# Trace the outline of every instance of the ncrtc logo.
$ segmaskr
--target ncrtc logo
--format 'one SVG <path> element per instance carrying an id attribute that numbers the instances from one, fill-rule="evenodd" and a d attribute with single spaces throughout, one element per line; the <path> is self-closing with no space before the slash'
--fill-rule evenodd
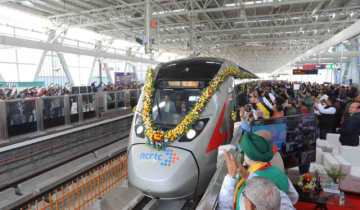
<path id="1" fill-rule="evenodd" d="M 164 160 L 164 161 L 159 164 L 162 166 L 167 166 L 169 167 L 177 161 L 179 160 L 179 158 L 173 150 L 167 149 L 163 151 L 166 152 L 166 156 L 167 156 Z M 152 159 L 162 161 L 163 159 L 162 160 L 163 155 L 162 154 L 154 153 L 155 154 L 149 153 L 141 153 L 140 155 L 140 159 Z"/>

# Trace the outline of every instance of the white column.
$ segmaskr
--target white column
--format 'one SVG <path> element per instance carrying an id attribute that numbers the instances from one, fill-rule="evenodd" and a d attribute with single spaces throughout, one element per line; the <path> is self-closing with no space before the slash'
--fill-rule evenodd
<path id="1" fill-rule="evenodd" d="M 145 52 L 146 54 L 150 54 L 151 52 L 151 24 L 150 26 L 151 20 L 151 0 L 146 0 L 145 9 L 145 34 L 147 37 L 148 42 L 146 43 L 145 44 Z"/>

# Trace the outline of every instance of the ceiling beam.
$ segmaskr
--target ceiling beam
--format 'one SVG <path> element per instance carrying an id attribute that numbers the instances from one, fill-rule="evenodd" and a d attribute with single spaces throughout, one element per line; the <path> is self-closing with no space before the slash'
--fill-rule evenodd
<path id="1" fill-rule="evenodd" d="M 287 67 L 290 66 L 294 63 L 311 56 L 314 54 L 320 53 L 322 51 L 328 50 L 329 48 L 334 46 L 346 40 L 354 37 L 360 34 L 360 21 L 357 21 L 349 27 L 343 30 L 329 39 L 325 41 L 311 49 L 307 51 L 290 62 L 289 62 L 283 66 L 275 70 L 274 73 L 276 73 L 281 70 L 282 70 Z"/>
<path id="2" fill-rule="evenodd" d="M 0 35 L 0 44 L 3 45 L 14 46 L 34 49 L 38 49 L 48 51 L 52 51 L 56 52 L 73 54 L 78 55 L 82 55 L 95 57 L 122 60 L 132 62 L 137 62 L 154 65 L 158 64 L 158 62 L 151 60 L 141 58 L 133 57 L 122 55 L 109 53 L 83 49 L 72 47 L 70 47 L 58 44 L 54 44 L 26 39 L 13 37 L 5 36 Z"/>

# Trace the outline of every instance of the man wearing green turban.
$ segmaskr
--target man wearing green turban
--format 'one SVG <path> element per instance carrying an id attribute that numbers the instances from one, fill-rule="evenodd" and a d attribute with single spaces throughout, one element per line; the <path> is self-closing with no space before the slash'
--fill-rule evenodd
<path id="1" fill-rule="evenodd" d="M 245 132 L 241 141 L 241 147 L 245 156 L 245 162 L 249 165 L 249 169 L 247 171 L 242 164 L 238 163 L 232 155 L 228 156 L 225 150 L 224 155 L 226 160 L 228 171 L 228 175 L 225 177 L 222 189 L 225 188 L 231 195 L 230 191 L 234 189 L 230 189 L 231 184 L 235 185 L 235 181 L 230 179 L 235 179 L 236 172 L 238 172 L 242 178 L 235 188 L 234 200 L 233 204 L 234 209 L 239 210 L 245 210 L 244 199 L 242 192 L 246 185 L 246 180 L 256 176 L 260 176 L 265 177 L 272 181 L 282 193 L 281 197 L 283 205 L 283 200 L 287 200 L 288 206 L 292 208 L 292 204 L 297 203 L 298 195 L 292 184 L 285 174 L 278 168 L 271 165 L 270 161 L 273 157 L 273 150 L 271 144 L 261 136 L 247 132 Z M 230 185 L 226 184 L 227 180 L 229 180 Z M 224 184 L 229 186 L 225 187 L 224 188 Z M 220 198 L 222 193 L 220 191 Z"/>

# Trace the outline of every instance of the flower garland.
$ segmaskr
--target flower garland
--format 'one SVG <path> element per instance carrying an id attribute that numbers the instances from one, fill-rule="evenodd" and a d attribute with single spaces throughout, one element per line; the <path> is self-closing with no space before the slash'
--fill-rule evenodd
<path id="1" fill-rule="evenodd" d="M 203 111 L 206 105 L 210 100 L 212 96 L 218 89 L 225 80 L 230 76 L 243 79 L 246 78 L 257 78 L 253 75 L 245 72 L 240 71 L 236 68 L 234 66 L 230 66 L 218 72 L 210 83 L 208 87 L 204 88 L 197 102 L 194 106 L 189 112 L 187 116 L 184 117 L 180 124 L 179 124 L 174 128 L 165 132 L 159 129 L 155 130 L 153 126 L 152 114 L 154 89 L 154 73 L 153 69 L 148 69 L 144 88 L 144 92 L 143 107 L 141 113 L 142 118 L 145 129 L 145 135 L 148 139 L 146 143 L 149 146 L 158 150 L 163 150 L 173 142 L 180 139 L 184 135 L 186 134 L 199 119 L 200 115 Z"/>
<path id="2" fill-rule="evenodd" d="M 231 117 L 231 120 L 235 122 L 236 120 L 236 113 L 237 112 L 233 111 L 231 113 L 230 119 Z"/>

